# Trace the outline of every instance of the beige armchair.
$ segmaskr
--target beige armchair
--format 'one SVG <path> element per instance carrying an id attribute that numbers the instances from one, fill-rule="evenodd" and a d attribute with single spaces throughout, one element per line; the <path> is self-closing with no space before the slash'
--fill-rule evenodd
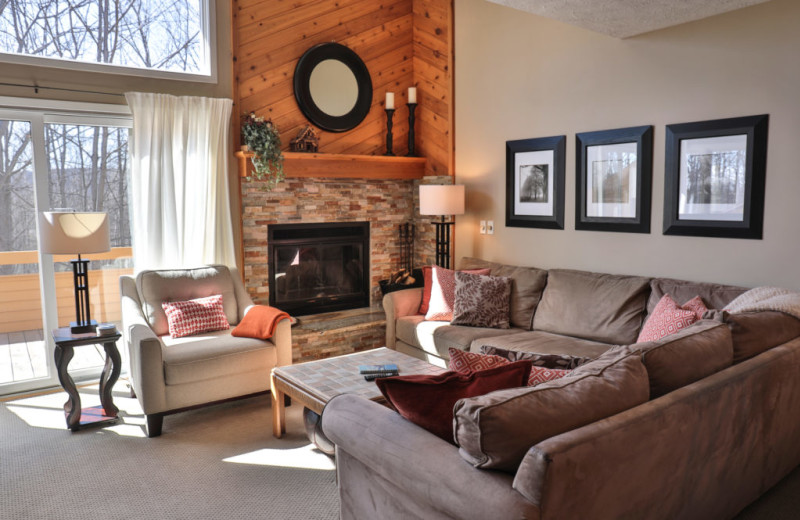
<path id="1" fill-rule="evenodd" d="M 163 416 L 200 405 L 270 390 L 270 373 L 273 367 L 292 364 L 292 340 L 289 320 L 281 320 L 271 340 L 232 337 L 230 333 L 232 329 L 173 339 L 168 333 L 168 322 L 160 303 L 168 301 L 183 301 L 222 293 L 225 314 L 233 328 L 253 305 L 236 271 L 219 264 L 192 269 L 157 270 L 143 271 L 135 276 L 121 276 L 120 281 L 122 306 L 123 336 L 130 356 L 130 378 L 132 389 L 146 415 L 148 437 L 161 435 Z"/>

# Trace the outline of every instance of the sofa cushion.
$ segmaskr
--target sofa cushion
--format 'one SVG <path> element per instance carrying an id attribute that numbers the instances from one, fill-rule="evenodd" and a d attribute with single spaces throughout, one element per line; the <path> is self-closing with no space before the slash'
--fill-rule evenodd
<path id="1" fill-rule="evenodd" d="M 254 371 L 262 371 L 267 379 L 270 369 L 277 364 L 277 354 L 273 343 L 257 339 L 232 337 L 228 331 L 218 331 L 182 338 L 160 337 L 163 345 L 162 350 L 165 381 L 167 385 L 176 385 Z"/>
<path id="2" fill-rule="evenodd" d="M 532 366 L 526 362 L 517 362 L 467 374 L 455 372 L 446 372 L 434 375 L 417 375 L 399 376 L 377 379 L 376 384 L 388 402 L 404 417 L 449 442 L 453 443 L 453 409 L 455 402 L 462 398 L 485 394 L 496 390 L 520 387 L 526 384 Z"/>
<path id="3" fill-rule="evenodd" d="M 725 323 L 731 331 L 733 346 L 733 364 L 738 363 L 800 336 L 800 320 L 790 315 L 775 311 L 750 312 L 733 314 L 720 310 L 710 310 L 703 317 Z"/>
<path id="4" fill-rule="evenodd" d="M 538 330 L 588 339 L 613 344 L 629 344 L 635 342 L 643 323 L 647 298 L 649 291 L 649 278 L 595 273 L 580 271 L 554 269 L 549 271 L 547 285 L 534 317 L 534 330 Z"/>
<path id="5" fill-rule="evenodd" d="M 651 292 L 647 304 L 647 313 L 650 314 L 663 296 L 668 293 L 678 304 L 682 304 L 698 295 L 709 309 L 721 309 L 748 289 L 740 287 L 710 283 L 695 282 L 665 278 L 653 278 L 650 283 Z"/>
<path id="6" fill-rule="evenodd" d="M 434 345 L 435 353 L 441 357 L 448 359 L 448 348 L 457 348 L 461 350 L 470 350 L 471 343 L 477 339 L 487 337 L 510 336 L 523 332 L 521 329 L 512 328 L 510 329 L 501 329 L 474 327 L 454 326 L 441 322 L 425 322 L 428 323 L 441 323 L 446 326 L 439 327 L 433 330 L 432 337 Z M 417 335 L 422 336 L 421 331 Z"/>
<path id="7" fill-rule="evenodd" d="M 452 348 L 448 350 L 449 356 L 448 367 L 451 370 L 463 373 L 471 373 L 475 371 L 483 370 L 497 366 L 506 365 L 512 363 L 509 359 L 494 355 L 488 355 L 464 351 Z M 553 369 L 542 367 L 532 365 L 532 369 L 526 386 L 533 386 L 562 377 L 568 374 L 570 370 Z"/>
<path id="8" fill-rule="evenodd" d="M 451 325 L 457 325 L 506 329 L 510 328 L 509 321 L 509 308 L 512 279 L 505 277 L 478 275 L 465 272 L 455 272 L 455 295 Z"/>
<path id="9" fill-rule="evenodd" d="M 229 324 L 235 325 L 238 321 L 238 305 L 230 272 L 227 267 L 218 265 L 190 269 L 152 270 L 141 271 L 136 277 L 136 284 L 142 306 L 143 314 L 156 335 L 161 336 L 168 333 L 168 321 L 161 304 L 170 301 L 181 301 L 221 294 L 223 298 L 223 307 Z"/>
<path id="10" fill-rule="evenodd" d="M 492 276 L 501 276 L 511 278 L 513 282 L 511 291 L 510 310 L 510 322 L 512 326 L 530 330 L 532 326 L 534 314 L 539 303 L 547 281 L 547 271 L 542 269 L 500 264 L 479 259 L 466 257 L 462 259 L 462 269 L 490 268 Z"/>
<path id="11" fill-rule="evenodd" d="M 702 318 L 703 314 L 708 310 L 698 295 L 682 305 L 678 305 L 669 294 L 665 294 L 648 317 L 637 339 L 637 343 L 657 340 L 689 326 Z"/>
<path id="12" fill-rule="evenodd" d="M 455 271 L 443 268 L 433 265 L 431 279 L 431 294 L 428 309 L 425 315 L 425 320 L 438 321 L 445 321 L 450 322 L 452 318 L 455 295 Z M 469 270 L 468 273 L 483 275 L 490 275 L 490 269 Z"/>
<path id="13" fill-rule="evenodd" d="M 626 350 L 605 354 L 598 359 L 575 369 L 570 375 L 532 387 L 499 391 L 458 401 L 454 411 L 454 434 L 461 455 L 476 467 L 514 472 L 527 451 L 540 441 L 615 414 L 647 401 L 649 393 L 647 374 L 638 351 Z"/>
<path id="14" fill-rule="evenodd" d="M 170 336 L 175 338 L 194 335 L 199 333 L 230 329 L 230 327 L 223 309 L 222 295 L 214 295 L 206 297 L 183 301 L 163 302 L 162 307 L 167 317 Z"/>
<path id="15" fill-rule="evenodd" d="M 650 383 L 651 397 L 655 398 L 710 375 L 732 365 L 733 347 L 730 330 L 724 324 L 710 320 L 702 320 L 690 326 L 656 341 L 638 343 L 634 346 L 641 350 L 644 364 L 647 370 Z"/>
<path id="16" fill-rule="evenodd" d="M 603 343 L 539 331 L 528 331 L 513 335 L 478 338 L 471 343 L 470 351 L 498 355 L 513 361 L 524 359 L 530 360 L 535 365 L 555 369 L 572 369 L 582 364 L 598 357 L 607 351 L 612 345 Z"/>

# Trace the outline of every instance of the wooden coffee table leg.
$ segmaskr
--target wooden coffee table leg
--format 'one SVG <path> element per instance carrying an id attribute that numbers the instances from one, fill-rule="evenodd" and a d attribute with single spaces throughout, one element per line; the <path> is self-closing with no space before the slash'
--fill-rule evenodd
<path id="1" fill-rule="evenodd" d="M 277 386 L 274 375 L 271 375 L 271 390 L 272 404 L 273 426 L 273 434 L 275 438 L 281 438 L 286 431 L 285 420 L 285 404 L 284 400 L 285 396 L 284 392 L 280 391 Z"/>

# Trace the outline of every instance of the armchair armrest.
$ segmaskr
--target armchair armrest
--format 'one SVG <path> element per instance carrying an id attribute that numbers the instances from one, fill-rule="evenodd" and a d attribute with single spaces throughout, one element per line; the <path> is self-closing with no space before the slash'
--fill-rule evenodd
<path id="1" fill-rule="evenodd" d="M 392 292 L 385 295 L 383 299 L 383 307 L 386 317 L 386 346 L 394 350 L 396 343 L 396 320 L 401 317 L 412 315 L 417 313 L 422 301 L 423 288 L 412 288 Z"/>
<path id="2" fill-rule="evenodd" d="M 380 478 L 403 490 L 404 500 L 441 513 L 448 517 L 463 519 L 476 519 L 495 518 L 500 510 L 505 518 L 538 518 L 537 508 L 511 487 L 513 476 L 504 473 L 476 469 L 460 456 L 456 447 L 408 421 L 392 410 L 362 397 L 349 394 L 343 394 L 332 399 L 322 413 L 322 428 L 326 436 L 336 444 L 337 453 L 342 450 L 362 463 Z M 468 490 L 480 490 L 471 496 Z"/>
<path id="3" fill-rule="evenodd" d="M 150 327 L 142 313 L 134 278 L 130 276 L 120 276 L 121 308 L 123 328 L 123 339 L 127 347 L 130 363 L 130 373 L 131 383 L 138 397 L 145 414 L 156 413 L 166 410 L 165 387 L 161 341 Z"/>

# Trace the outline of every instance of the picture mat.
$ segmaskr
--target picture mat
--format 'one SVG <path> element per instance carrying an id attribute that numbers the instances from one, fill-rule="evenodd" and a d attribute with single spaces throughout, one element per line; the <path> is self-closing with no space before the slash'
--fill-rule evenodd
<path id="1" fill-rule="evenodd" d="M 590 146 L 586 146 L 586 217 L 623 218 L 636 218 L 637 198 L 637 142 Z M 619 165 L 621 161 L 629 174 L 620 176 L 619 182 L 622 182 L 622 178 L 627 177 L 627 189 L 628 199 L 627 203 L 605 202 L 594 202 L 593 198 L 599 194 L 603 193 L 603 185 L 595 185 L 594 167 L 597 162 L 599 167 L 603 166 L 608 173 L 608 166 Z M 600 174 L 599 179 L 608 178 Z"/>
<path id="2" fill-rule="evenodd" d="M 514 215 L 542 216 L 552 216 L 554 213 L 554 154 L 553 150 L 544 150 L 542 151 L 520 152 L 515 154 L 514 159 L 514 171 L 515 175 L 514 186 Z M 530 171 L 527 167 L 535 165 L 546 166 L 547 176 L 547 187 L 546 202 L 521 202 L 522 184 L 524 180 L 523 169 Z"/>
<path id="3" fill-rule="evenodd" d="M 679 196 L 678 205 L 678 220 L 692 220 L 743 221 L 746 184 L 746 164 L 747 134 L 682 140 L 680 147 Z"/>

